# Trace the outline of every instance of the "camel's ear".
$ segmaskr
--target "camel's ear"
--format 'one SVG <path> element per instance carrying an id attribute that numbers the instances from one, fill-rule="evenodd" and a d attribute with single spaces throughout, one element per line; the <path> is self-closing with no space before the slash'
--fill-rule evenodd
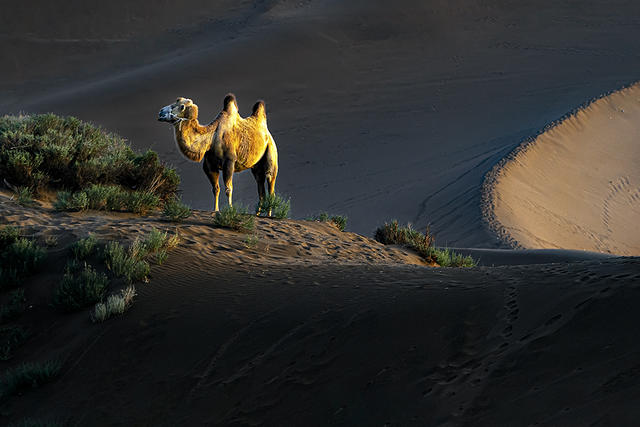
<path id="1" fill-rule="evenodd" d="M 235 95 L 231 93 L 230 93 L 225 96 L 223 104 L 223 110 L 229 113 L 236 112 L 238 111 L 237 103 Z"/>
<path id="2" fill-rule="evenodd" d="M 183 117 L 186 119 L 196 119 L 198 116 L 198 108 L 196 104 L 190 103 L 191 104 L 186 104 L 185 107 Z"/>
<path id="3" fill-rule="evenodd" d="M 266 118 L 266 109 L 264 101 L 260 100 L 254 104 L 252 111 L 252 116 L 255 117 L 262 118 Z"/>

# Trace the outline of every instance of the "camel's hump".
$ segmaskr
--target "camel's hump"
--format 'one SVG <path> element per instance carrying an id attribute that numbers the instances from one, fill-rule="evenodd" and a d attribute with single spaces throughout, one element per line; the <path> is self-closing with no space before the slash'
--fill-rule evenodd
<path id="1" fill-rule="evenodd" d="M 258 100 L 254 105 L 252 111 L 252 116 L 262 118 L 262 117 L 266 118 L 266 106 L 264 101 L 262 100 Z"/>
<path id="2" fill-rule="evenodd" d="M 234 94 L 230 93 L 225 96 L 223 104 L 223 110 L 229 112 L 229 113 L 235 111 L 237 112 L 238 108 L 236 98 Z"/>

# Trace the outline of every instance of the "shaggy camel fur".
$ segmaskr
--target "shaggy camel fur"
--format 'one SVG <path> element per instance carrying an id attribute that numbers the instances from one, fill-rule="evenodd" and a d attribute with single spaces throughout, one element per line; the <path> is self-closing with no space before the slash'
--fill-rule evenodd
<path id="1" fill-rule="evenodd" d="M 246 118 L 240 117 L 236 100 L 234 94 L 228 94 L 224 100 L 223 109 L 212 123 L 205 126 L 198 124 L 198 106 L 190 99 L 179 97 L 176 102 L 162 108 L 159 113 L 158 120 L 169 122 L 174 126 L 176 142 L 183 155 L 190 160 L 198 162 L 204 159 L 203 168 L 213 187 L 214 201 L 214 211 L 219 211 L 218 199 L 220 188 L 218 183 L 220 170 L 222 170 L 226 194 L 231 207 L 233 187 L 232 181 L 233 173 L 251 169 L 257 183 L 259 199 L 263 199 L 265 195 L 265 179 L 269 186 L 269 195 L 275 192 L 275 182 L 278 170 L 277 149 L 274 141 L 267 127 L 265 103 L 259 100 L 253 107 L 252 115 Z"/>

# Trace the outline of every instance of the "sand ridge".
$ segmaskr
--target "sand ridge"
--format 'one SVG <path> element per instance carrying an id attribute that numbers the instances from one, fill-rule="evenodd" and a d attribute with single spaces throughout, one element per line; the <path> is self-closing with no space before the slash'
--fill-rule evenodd
<path id="1" fill-rule="evenodd" d="M 558 248 L 584 250 L 622 255 L 639 255 L 640 249 L 640 84 L 636 84 L 597 99 L 544 129 L 541 133 L 525 142 L 487 174 L 483 187 L 483 208 L 489 227 L 513 247 L 530 248 Z"/>

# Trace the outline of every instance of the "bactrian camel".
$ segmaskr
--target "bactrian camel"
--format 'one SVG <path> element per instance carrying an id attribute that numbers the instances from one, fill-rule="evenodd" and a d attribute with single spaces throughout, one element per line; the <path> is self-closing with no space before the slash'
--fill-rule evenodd
<path id="1" fill-rule="evenodd" d="M 274 193 L 278 169 L 277 150 L 274 140 L 267 127 L 265 103 L 259 100 L 254 106 L 251 116 L 243 118 L 239 115 L 236 99 L 232 93 L 224 98 L 223 109 L 212 123 L 205 126 L 198 124 L 198 106 L 190 99 L 180 97 L 174 103 L 161 108 L 157 120 L 171 123 L 175 131 L 175 139 L 180 150 L 187 159 L 197 162 L 204 160 L 203 168 L 213 188 L 214 202 L 214 211 L 219 211 L 218 196 L 221 189 L 218 182 L 221 169 L 229 205 L 232 206 L 233 174 L 250 168 L 257 183 L 259 199 L 265 198 L 265 180 L 268 185 L 270 194 Z"/>

